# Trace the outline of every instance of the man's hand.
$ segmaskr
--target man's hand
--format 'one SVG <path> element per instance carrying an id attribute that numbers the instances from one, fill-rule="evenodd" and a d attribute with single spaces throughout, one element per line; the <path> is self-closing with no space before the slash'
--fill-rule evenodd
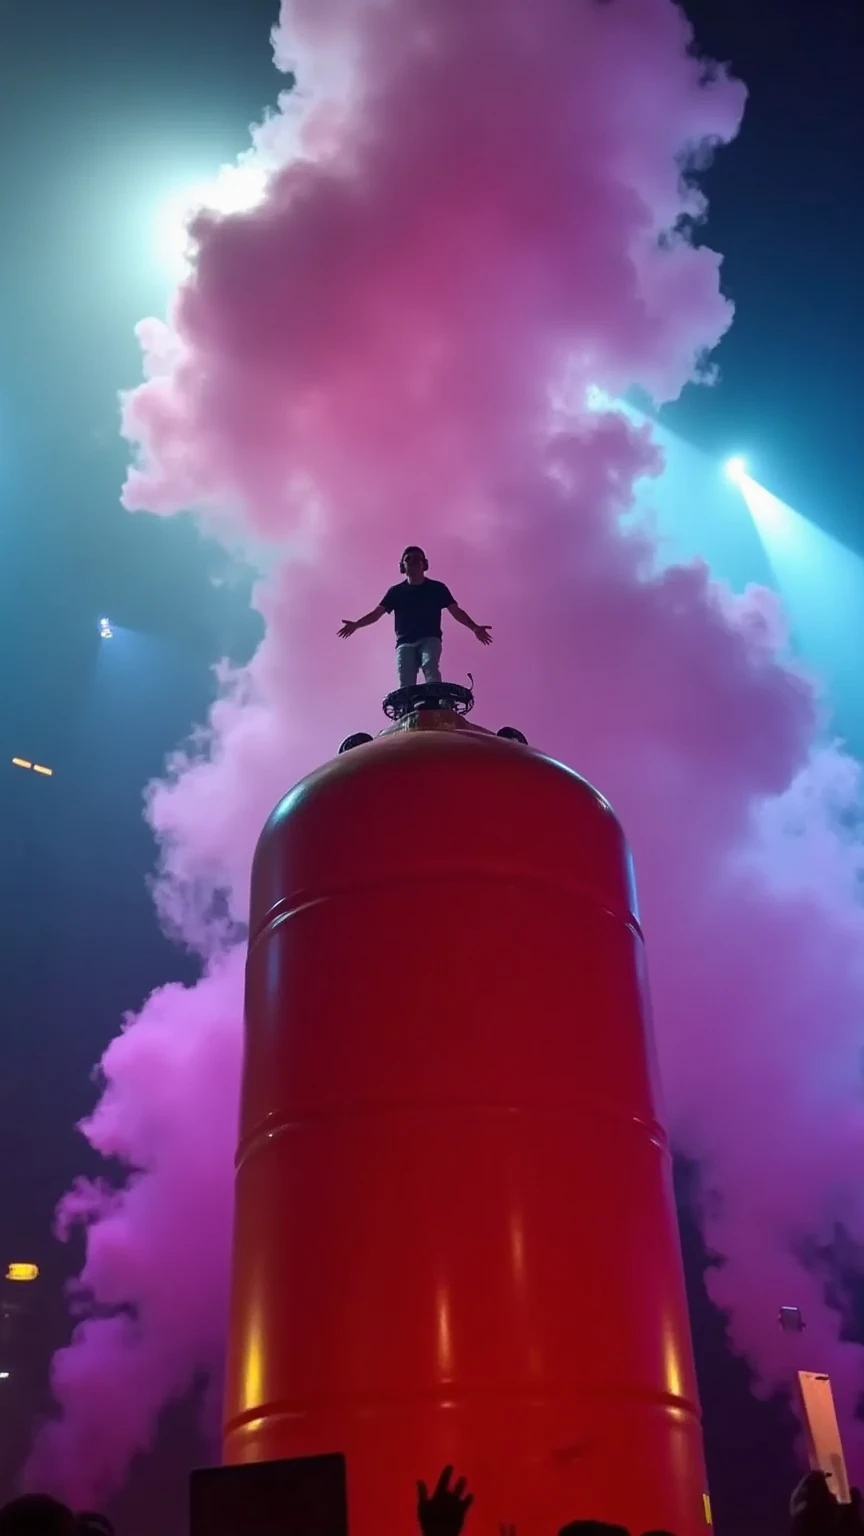
<path id="1" fill-rule="evenodd" d="M 480 643 L 487 646 L 493 643 L 489 625 L 482 625 L 478 624 L 474 626 L 474 634 Z"/>
<path id="2" fill-rule="evenodd" d="M 864 1536 L 864 1522 L 861 1510 L 861 1496 L 858 1490 L 852 1490 L 852 1503 L 839 1504 L 830 1490 L 825 1474 L 812 1471 L 798 1486 L 793 1494 L 790 1508 L 792 1536 Z"/>
<path id="3" fill-rule="evenodd" d="M 453 1469 L 448 1466 L 442 1471 L 431 1497 L 424 1482 L 418 1482 L 418 1520 L 423 1536 L 460 1536 L 467 1512 L 473 1501 L 473 1495 L 466 1493 L 466 1479 L 461 1476 L 451 1490 L 450 1485 Z"/>
<path id="4" fill-rule="evenodd" d="M 356 621 L 343 621 L 341 627 L 338 632 L 339 637 L 345 639 L 349 638 L 355 633 L 359 626 Z"/>

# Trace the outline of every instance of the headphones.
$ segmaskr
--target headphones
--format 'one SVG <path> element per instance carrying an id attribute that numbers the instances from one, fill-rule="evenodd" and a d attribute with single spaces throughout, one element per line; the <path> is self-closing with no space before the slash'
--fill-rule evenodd
<path id="1" fill-rule="evenodd" d="M 405 576 L 406 572 L 405 557 L 410 553 L 418 553 L 422 556 L 424 573 L 428 568 L 429 564 L 424 552 L 417 546 L 407 546 L 400 559 L 399 571 Z"/>

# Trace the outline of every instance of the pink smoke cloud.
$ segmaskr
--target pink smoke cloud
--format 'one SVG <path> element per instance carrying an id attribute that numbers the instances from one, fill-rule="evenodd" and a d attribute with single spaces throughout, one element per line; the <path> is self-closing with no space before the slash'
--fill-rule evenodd
<path id="1" fill-rule="evenodd" d="M 650 950 L 659 1052 L 673 1133 L 720 1193 L 705 1212 L 709 1239 L 728 1259 L 712 1285 L 731 1316 L 731 1335 L 769 1385 L 789 1372 L 773 1327 L 780 1302 L 805 1304 L 820 1363 L 834 1372 L 841 1410 L 850 1415 L 860 1380 L 859 1350 L 838 1347 L 838 1321 L 794 1256 L 795 1244 L 843 1219 L 863 1237 L 854 1152 L 860 1140 L 858 1027 L 864 984 L 854 873 L 858 859 L 837 814 L 857 793 L 854 770 L 838 752 L 818 753 L 814 689 L 786 654 L 782 616 L 766 592 L 729 593 L 698 562 L 661 570 L 649 530 L 631 519 L 634 483 L 663 471 L 649 432 L 589 400 L 639 384 L 661 402 L 708 374 L 706 359 L 732 319 L 715 254 L 692 241 L 704 202 L 692 179 L 708 151 L 737 133 L 744 88 L 694 57 L 685 18 L 670 0 L 503 0 L 476 8 L 458 0 L 285 0 L 273 43 L 277 65 L 299 82 L 255 133 L 255 151 L 272 172 L 267 199 L 249 214 L 196 219 L 197 258 L 168 323 L 141 325 L 147 380 L 124 399 L 124 431 L 136 449 L 125 505 L 167 515 L 192 506 L 217 534 L 227 515 L 275 558 L 256 595 L 267 633 L 249 668 L 228 675 L 205 732 L 149 793 L 149 815 L 163 847 L 158 901 L 168 923 L 207 958 L 199 987 L 158 992 L 105 1055 L 105 1093 L 85 1134 L 134 1170 L 121 1192 L 84 1191 L 89 1246 L 82 1283 L 99 1309 L 129 1304 L 135 1324 L 92 1316 L 55 1361 L 54 1386 L 62 1417 L 38 1443 L 31 1475 L 94 1499 L 118 1484 L 164 1402 L 201 1370 L 218 1370 L 231 1200 L 231 1157 L 240 1044 L 239 946 L 232 949 L 212 894 L 242 923 L 254 840 L 277 798 L 353 729 L 372 726 L 393 671 L 385 626 L 340 643 L 335 629 L 379 600 L 405 542 L 420 541 L 468 611 L 495 629 L 495 650 L 481 653 L 466 631 L 446 632 L 446 673 L 476 672 L 479 719 L 520 724 L 534 742 L 591 777 L 614 802 L 633 841 Z M 178 1233 L 194 1214 L 194 1265 L 177 1277 Z"/>
<path id="2" fill-rule="evenodd" d="M 132 1456 L 151 1445 L 157 1408 L 186 1391 L 205 1361 L 218 1363 L 227 1312 L 226 1178 L 233 1160 L 240 1069 L 243 955 L 238 949 L 214 962 L 194 989 L 172 984 L 155 991 L 109 1047 L 101 1063 L 105 1089 L 84 1131 L 91 1145 L 106 1158 L 119 1159 L 131 1170 L 122 1192 L 81 1180 L 66 1197 L 58 1214 L 61 1234 L 74 1224 L 86 1225 L 87 1257 L 76 1287 L 76 1312 L 85 1314 L 76 1327 L 72 1346 L 55 1356 L 52 1387 L 66 1414 L 41 1430 L 27 1475 L 34 1485 L 59 1487 L 79 1509 L 116 1487 Z"/>

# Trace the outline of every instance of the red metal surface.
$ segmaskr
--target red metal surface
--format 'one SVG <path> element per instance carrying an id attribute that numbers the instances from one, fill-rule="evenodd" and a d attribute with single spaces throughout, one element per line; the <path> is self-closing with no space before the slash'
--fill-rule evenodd
<path id="1" fill-rule="evenodd" d="M 499 1522 L 515 1522 L 520 1536 L 549 1536 L 576 1517 L 705 1536 L 702 1442 L 666 1139 L 657 1119 L 657 1090 L 648 1030 L 642 939 L 635 919 L 627 846 L 610 808 L 585 782 L 557 762 L 448 718 L 433 717 L 423 730 L 397 729 L 314 772 L 282 802 L 261 836 L 254 867 L 224 1460 L 238 1462 L 342 1450 L 348 1459 L 351 1536 L 410 1536 L 415 1483 L 452 1461 L 477 1491 L 468 1536 L 497 1536 Z"/>

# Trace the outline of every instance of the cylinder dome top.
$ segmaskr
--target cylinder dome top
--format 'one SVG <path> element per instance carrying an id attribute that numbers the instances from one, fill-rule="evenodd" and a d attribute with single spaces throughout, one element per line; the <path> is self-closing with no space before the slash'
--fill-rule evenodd
<path id="1" fill-rule="evenodd" d="M 436 881 L 464 874 L 581 888 L 612 913 L 638 926 L 632 864 L 624 834 L 608 802 L 571 768 L 518 741 L 497 736 L 448 711 L 426 712 L 401 718 L 378 737 L 328 762 L 301 780 L 276 807 L 262 830 L 253 864 L 250 942 L 275 909 L 365 883 L 386 880 Z"/>

